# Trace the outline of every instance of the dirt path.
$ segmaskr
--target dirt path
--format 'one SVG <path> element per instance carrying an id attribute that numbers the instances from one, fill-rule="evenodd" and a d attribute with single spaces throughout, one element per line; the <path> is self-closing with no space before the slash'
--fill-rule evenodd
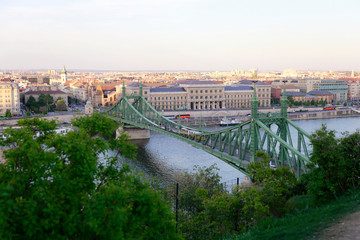
<path id="1" fill-rule="evenodd" d="M 332 226 L 327 228 L 323 230 L 318 239 L 323 240 L 335 239 L 338 240 L 360 240 L 360 211 L 358 211 L 339 220 L 335 222 Z"/>

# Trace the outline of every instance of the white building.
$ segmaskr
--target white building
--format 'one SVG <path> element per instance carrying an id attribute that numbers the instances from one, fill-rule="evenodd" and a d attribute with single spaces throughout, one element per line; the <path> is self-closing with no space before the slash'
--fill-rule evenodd
<path id="1" fill-rule="evenodd" d="M 20 100 L 19 87 L 17 83 L 5 82 L 0 82 L 0 115 L 5 115 L 7 109 L 8 110 L 9 109 L 12 115 L 18 115 L 20 112 Z"/>

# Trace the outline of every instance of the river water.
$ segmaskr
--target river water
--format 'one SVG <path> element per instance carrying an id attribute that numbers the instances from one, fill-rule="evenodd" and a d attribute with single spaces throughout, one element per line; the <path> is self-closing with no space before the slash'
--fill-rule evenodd
<path id="1" fill-rule="evenodd" d="M 186 143 L 168 136 L 159 134 L 155 132 L 151 132 L 151 138 L 147 140 L 143 140 L 131 141 L 138 146 L 138 154 L 136 160 L 125 160 L 132 168 L 136 169 L 145 174 L 161 180 L 167 182 L 172 180 L 177 171 L 185 171 L 192 172 L 195 165 L 202 167 L 208 167 L 214 164 L 219 168 L 219 174 L 222 178 L 222 182 L 228 182 L 235 181 L 236 178 L 240 178 L 240 182 L 244 178 L 244 174 L 217 158 L 199 149 L 197 149 Z M 339 137 L 341 132 L 347 131 L 351 133 L 356 131 L 356 129 L 360 129 L 360 117 L 349 117 L 347 118 L 319 119 L 315 120 L 305 120 L 295 121 L 296 124 L 307 132 L 311 133 L 320 128 L 322 124 L 326 124 L 329 129 L 333 129 L 337 131 Z M 296 136 L 294 132 L 292 139 L 295 140 Z"/>

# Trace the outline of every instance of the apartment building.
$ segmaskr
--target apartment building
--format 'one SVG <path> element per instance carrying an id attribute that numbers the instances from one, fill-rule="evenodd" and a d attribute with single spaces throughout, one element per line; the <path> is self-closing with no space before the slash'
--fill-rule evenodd
<path id="1" fill-rule="evenodd" d="M 348 92 L 348 85 L 345 81 L 336 79 L 324 79 L 314 84 L 313 90 L 322 91 L 327 91 L 332 93 L 333 95 L 333 100 L 337 102 L 342 101 L 340 102 L 345 101 L 347 100 Z"/>
<path id="2" fill-rule="evenodd" d="M 20 100 L 19 87 L 17 83 L 7 82 L 0 82 L 0 115 L 5 115 L 6 111 L 10 110 L 11 114 L 14 115 L 18 115 L 20 112 Z"/>
<path id="3" fill-rule="evenodd" d="M 356 101 L 360 100 L 360 79 L 352 78 L 344 78 L 346 79 L 341 79 L 339 80 L 344 80 L 348 85 L 348 99 L 352 101 Z"/>

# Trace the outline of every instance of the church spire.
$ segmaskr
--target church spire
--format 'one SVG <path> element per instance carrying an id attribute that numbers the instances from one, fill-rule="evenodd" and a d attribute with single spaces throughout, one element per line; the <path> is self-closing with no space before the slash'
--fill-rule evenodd
<path id="1" fill-rule="evenodd" d="M 63 69 L 61 73 L 63 74 L 67 74 L 67 70 L 66 69 L 64 64 Z"/>
<path id="2" fill-rule="evenodd" d="M 64 64 L 63 69 L 61 73 L 61 80 L 62 84 L 63 84 L 68 81 L 67 71 L 65 67 L 65 66 Z"/>

